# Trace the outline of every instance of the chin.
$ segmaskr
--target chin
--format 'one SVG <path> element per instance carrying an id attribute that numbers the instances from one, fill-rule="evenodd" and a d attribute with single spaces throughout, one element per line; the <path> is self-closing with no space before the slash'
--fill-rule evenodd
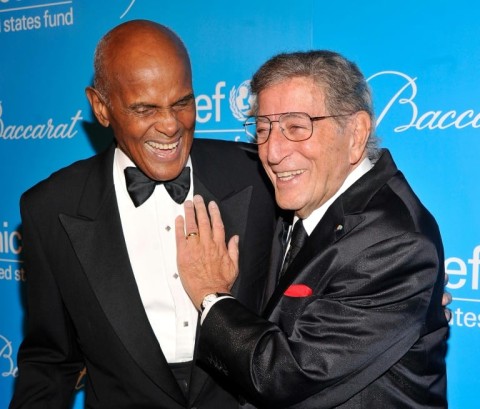
<path id="1" fill-rule="evenodd" d="M 276 201 L 279 207 L 283 209 L 284 210 L 294 210 L 297 208 L 293 205 L 292 201 L 278 199 L 277 197 Z"/>
<path id="2" fill-rule="evenodd" d="M 163 178 L 162 180 L 168 180 L 175 179 L 181 173 L 184 168 L 186 164 L 184 164 L 184 165 L 171 168 L 166 172 L 162 172 Z"/>

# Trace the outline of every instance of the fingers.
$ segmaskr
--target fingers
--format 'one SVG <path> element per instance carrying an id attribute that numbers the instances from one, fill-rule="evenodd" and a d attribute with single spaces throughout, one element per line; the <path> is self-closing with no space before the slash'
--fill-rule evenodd
<path id="1" fill-rule="evenodd" d="M 452 302 L 452 294 L 446 291 L 443 293 L 442 300 L 442 305 L 444 308 L 445 318 L 446 316 L 447 321 L 450 321 L 452 317 L 452 313 L 450 309 L 446 307 Z"/>
<path id="2" fill-rule="evenodd" d="M 186 201 L 184 205 L 185 216 L 185 220 L 178 221 L 178 226 L 176 234 L 179 239 L 181 235 L 180 229 L 184 229 L 182 234 L 188 238 L 193 233 L 198 233 L 200 237 L 206 240 L 211 238 L 217 243 L 225 243 L 225 230 L 218 205 L 213 201 L 208 204 L 208 212 L 203 198 L 199 195 L 195 195 L 193 201 Z"/>
<path id="3" fill-rule="evenodd" d="M 201 237 L 209 238 L 213 238 L 214 241 L 218 243 L 225 243 L 225 230 L 218 205 L 213 201 L 208 204 L 208 211 L 202 196 L 196 195 L 193 199 L 194 210 L 190 206 L 185 208 L 186 225 L 187 233 L 198 231 Z M 195 220 L 195 214 L 196 216 L 196 223 Z"/>
<path id="4" fill-rule="evenodd" d="M 442 306 L 446 306 L 452 302 L 452 294 L 446 291 L 443 293 L 442 300 Z"/>
<path id="5" fill-rule="evenodd" d="M 192 227 L 195 226 L 201 238 L 207 239 L 211 237 L 212 235 L 209 216 L 203 199 L 200 195 L 195 195 L 193 199 L 194 210 L 196 217 L 196 223 L 192 223 Z M 191 226 L 187 225 L 187 227 L 188 228 Z M 195 222 L 195 220 L 192 221 Z"/>
<path id="6" fill-rule="evenodd" d="M 200 230 L 203 230 L 203 234 L 208 234 L 210 227 L 210 223 L 204 202 L 201 196 L 197 195 L 194 197 L 193 202 L 189 200 L 185 201 L 184 206 L 185 218 L 183 219 L 180 215 L 176 220 L 176 236 L 178 240 L 183 234 L 183 239 L 201 234 Z M 199 221 L 197 225 L 197 217 Z M 201 224 L 203 228 L 199 228 Z"/>
<path id="7" fill-rule="evenodd" d="M 193 201 L 186 201 L 184 207 L 185 217 L 177 217 L 175 223 L 177 247 L 177 266 L 183 286 L 195 305 L 199 306 L 205 294 L 211 292 L 227 292 L 232 286 L 238 274 L 238 236 L 234 236 L 226 247 L 225 240 L 225 231 L 218 206 L 212 202 L 208 205 L 208 211 L 201 196 L 195 195 Z M 191 236 L 192 233 L 199 234 Z"/>
<path id="8" fill-rule="evenodd" d="M 210 202 L 208 206 L 209 211 L 210 215 L 213 234 L 213 239 L 218 243 L 225 243 L 225 230 L 218 205 L 214 202 Z"/>
<path id="9" fill-rule="evenodd" d="M 228 247 L 228 254 L 234 265 L 236 274 L 235 279 L 238 274 L 239 268 L 239 236 L 235 235 L 229 240 Z"/>
<path id="10" fill-rule="evenodd" d="M 184 202 L 185 222 L 186 231 L 185 229 L 185 235 L 187 235 L 191 233 L 198 233 L 198 229 L 196 221 L 195 210 L 194 204 L 192 201 L 188 200 Z"/>
<path id="11" fill-rule="evenodd" d="M 184 219 L 182 216 L 178 216 L 175 220 L 175 229 L 176 245 L 178 250 L 180 251 L 183 246 L 184 248 L 185 242 L 185 224 Z"/>

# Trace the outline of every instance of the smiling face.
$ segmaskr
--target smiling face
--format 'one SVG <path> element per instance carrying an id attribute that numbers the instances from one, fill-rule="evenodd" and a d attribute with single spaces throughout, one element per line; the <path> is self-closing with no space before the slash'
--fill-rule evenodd
<path id="1" fill-rule="evenodd" d="M 364 111 L 352 115 L 343 129 L 331 118 L 313 122 L 313 133 L 310 139 L 300 142 L 293 142 L 286 139 L 280 130 L 277 122 L 273 123 L 270 137 L 265 144 L 259 145 L 259 156 L 266 171 L 273 184 L 278 205 L 282 208 L 292 210 L 301 218 L 307 217 L 336 193 L 349 173 L 356 167 L 365 156 L 365 146 L 370 124 L 368 116 Z M 344 114 L 340 112 L 327 112 L 325 105 L 325 93 L 311 78 L 301 77 L 294 77 L 263 89 L 257 96 L 258 116 L 287 112 L 305 112 L 312 117 L 333 114 Z M 278 117 L 270 117 L 276 121 Z"/>
<path id="2" fill-rule="evenodd" d="M 117 33 L 115 40 L 111 40 L 105 51 L 105 77 L 107 78 L 106 95 L 101 95 L 98 90 L 87 88 L 87 95 L 97 118 L 102 125 L 112 127 L 118 146 L 146 175 L 155 180 L 169 180 L 175 178 L 185 166 L 189 155 L 193 139 L 196 112 L 192 86 L 190 64 L 184 50 L 170 33 L 160 30 L 155 26 L 127 28 Z"/>

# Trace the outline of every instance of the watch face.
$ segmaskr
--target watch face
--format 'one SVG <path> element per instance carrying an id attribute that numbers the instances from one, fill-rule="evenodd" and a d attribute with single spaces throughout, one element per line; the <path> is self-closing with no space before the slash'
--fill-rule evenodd
<path id="1" fill-rule="evenodd" d="M 204 298 L 201 305 L 202 311 L 206 308 L 207 304 L 208 305 L 218 298 L 224 296 L 232 297 L 231 294 L 227 293 L 210 293 L 212 294 L 207 294 Z"/>
<path id="2" fill-rule="evenodd" d="M 205 296 L 204 301 L 209 302 L 210 302 L 216 299 L 217 297 L 218 299 L 218 295 L 216 294 L 209 294 Z"/>
<path id="3" fill-rule="evenodd" d="M 214 294 L 209 294 L 205 296 L 202 302 L 202 305 L 203 309 L 206 308 L 207 305 L 215 300 L 218 296 L 217 294 L 213 293 Z"/>

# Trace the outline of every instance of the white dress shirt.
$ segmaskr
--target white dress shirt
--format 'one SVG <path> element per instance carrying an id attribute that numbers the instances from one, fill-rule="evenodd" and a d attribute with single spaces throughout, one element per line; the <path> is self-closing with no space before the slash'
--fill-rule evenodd
<path id="1" fill-rule="evenodd" d="M 328 200 L 317 209 L 314 210 L 307 218 L 303 219 L 303 225 L 308 235 L 310 235 L 321 220 L 332 203 L 344 192 L 359 179 L 373 167 L 372 162 L 366 157 L 346 178 L 337 192 Z M 298 219 L 295 215 L 292 226 L 293 226 Z M 292 227 L 290 227 L 289 237 L 291 232 Z"/>
<path id="2" fill-rule="evenodd" d="M 115 152 L 113 174 L 117 200 L 128 253 L 141 299 L 151 326 L 169 363 L 187 362 L 193 359 L 193 354 L 198 313 L 182 286 L 178 273 L 176 261 L 175 218 L 179 215 L 184 215 L 183 206 L 173 201 L 163 185 L 157 185 L 152 196 L 139 207 L 135 207 L 127 191 L 124 172 L 125 167 L 136 166 L 118 147 Z M 187 199 L 193 199 L 193 188 L 192 167 L 190 157 L 187 163 L 191 170 L 191 184 Z"/>

